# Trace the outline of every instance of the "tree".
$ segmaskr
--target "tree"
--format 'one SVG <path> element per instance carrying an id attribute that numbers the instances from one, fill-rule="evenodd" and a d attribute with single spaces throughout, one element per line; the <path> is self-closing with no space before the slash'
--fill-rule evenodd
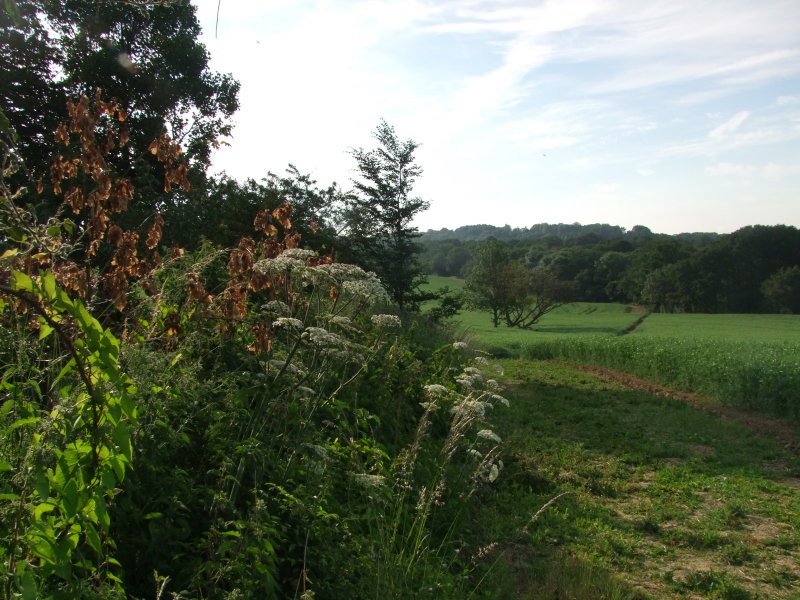
<path id="1" fill-rule="evenodd" d="M 781 268 L 775 272 L 762 283 L 761 289 L 769 308 L 784 313 L 800 314 L 800 266 L 795 266 Z"/>
<path id="2" fill-rule="evenodd" d="M 419 144 L 412 140 L 400 141 L 393 127 L 382 120 L 373 134 L 379 146 L 374 150 L 354 149 L 350 153 L 356 160 L 359 179 L 353 180 L 356 192 L 349 201 L 344 217 L 348 241 L 347 258 L 365 268 L 376 272 L 394 300 L 401 308 L 416 301 L 415 291 L 424 280 L 418 256 L 421 250 L 415 241 L 419 236 L 417 228 L 411 225 L 413 218 L 430 206 L 428 202 L 411 195 L 413 185 L 423 171 L 414 161 L 414 153 Z"/>
<path id="3" fill-rule="evenodd" d="M 208 68 L 209 54 L 197 40 L 201 30 L 193 7 L 188 1 L 142 1 L 89 2 L 85 0 L 17 0 L 18 20 L 0 10 L 0 105 L 19 136 L 18 150 L 34 179 L 43 175 L 46 184 L 50 162 L 49 149 L 58 123 L 66 120 L 67 101 L 85 95 L 91 98 L 99 87 L 105 98 L 115 99 L 125 112 L 128 143 L 115 148 L 108 158 L 119 174 L 131 173 L 140 203 L 132 205 L 136 223 L 171 198 L 163 192 L 163 181 L 157 160 L 148 150 L 152 140 L 166 133 L 183 145 L 185 160 L 201 178 L 219 137 L 230 134 L 229 118 L 238 107 L 238 83 L 229 76 L 211 72 Z M 45 212 L 53 212 L 54 198 L 46 195 L 38 200 Z M 20 173 L 20 183 L 28 184 L 25 175 Z"/>
<path id="4" fill-rule="evenodd" d="M 465 285 L 468 304 L 474 308 L 483 309 L 491 311 L 493 327 L 498 327 L 502 313 L 508 301 L 508 294 L 506 274 L 509 259 L 505 245 L 493 238 L 489 238 L 478 246 L 472 262 L 467 266 L 467 275 Z"/>
<path id="5" fill-rule="evenodd" d="M 536 269 L 530 270 L 518 263 L 512 263 L 505 268 L 505 285 L 507 296 L 504 312 L 505 321 L 507 326 L 528 329 L 537 323 L 543 316 L 570 301 L 574 286 L 572 282 L 559 280 L 551 273 L 543 269 Z"/>

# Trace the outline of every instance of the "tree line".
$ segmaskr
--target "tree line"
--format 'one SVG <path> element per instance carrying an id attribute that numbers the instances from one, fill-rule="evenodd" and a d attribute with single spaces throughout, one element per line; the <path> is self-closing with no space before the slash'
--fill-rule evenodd
<path id="1" fill-rule="evenodd" d="M 698 233 L 673 235 L 654 234 L 640 225 L 628 232 L 608 226 L 601 228 L 608 233 L 616 231 L 615 235 L 600 236 L 596 226 L 587 226 L 590 231 L 580 233 L 580 228 L 572 226 L 566 235 L 533 235 L 531 231 L 545 232 L 553 230 L 543 225 L 527 229 L 509 230 L 518 234 L 506 240 L 492 238 L 482 240 L 440 239 L 427 233 L 422 238 L 424 261 L 430 273 L 445 276 L 469 277 L 489 247 L 502 248 L 507 262 L 535 271 L 544 271 L 557 280 L 570 284 L 574 300 L 597 302 L 619 302 L 641 304 L 657 311 L 736 313 L 772 312 L 800 313 L 800 233 L 796 227 L 784 225 L 769 226 L 755 225 L 724 235 Z M 476 226 L 488 233 L 495 229 L 490 226 Z"/>

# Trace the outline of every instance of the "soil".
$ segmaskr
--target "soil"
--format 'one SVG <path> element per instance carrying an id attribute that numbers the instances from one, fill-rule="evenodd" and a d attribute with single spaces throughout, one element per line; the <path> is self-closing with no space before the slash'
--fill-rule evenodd
<path id="1" fill-rule="evenodd" d="M 800 455 L 800 435 L 797 429 L 790 426 L 786 422 L 755 414 L 717 403 L 707 398 L 698 395 L 669 388 L 645 379 L 603 367 L 584 365 L 576 365 L 571 363 L 556 361 L 546 361 L 554 364 L 558 364 L 598 376 L 608 381 L 614 382 L 636 390 L 645 392 L 658 397 L 668 397 L 683 401 L 702 411 L 741 423 L 760 436 L 776 440 L 792 453 Z"/>

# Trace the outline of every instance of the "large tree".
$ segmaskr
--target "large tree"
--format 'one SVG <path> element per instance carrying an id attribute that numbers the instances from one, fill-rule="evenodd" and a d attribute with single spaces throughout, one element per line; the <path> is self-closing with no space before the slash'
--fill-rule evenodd
<path id="1" fill-rule="evenodd" d="M 19 135 L 18 149 L 33 177 L 44 175 L 46 184 L 54 133 L 59 123 L 66 120 L 67 100 L 84 94 L 91 97 L 99 87 L 104 97 L 116 99 L 127 113 L 126 128 L 130 143 L 115 150 L 109 158 L 118 172 L 132 175 L 139 198 L 152 209 L 164 201 L 162 172 L 148 149 L 153 139 L 166 133 L 183 145 L 185 160 L 202 176 L 219 137 L 230 133 L 229 118 L 237 108 L 238 83 L 229 76 L 215 73 L 208 69 L 209 54 L 197 40 L 201 31 L 192 5 L 186 0 L 151 2 L 147 0 L 114 1 L 60 0 L 16 0 L 19 17 L 0 10 L 0 106 Z"/>
<path id="2" fill-rule="evenodd" d="M 413 184 L 423 171 L 413 160 L 418 144 L 412 140 L 401 141 L 392 126 L 382 120 L 373 135 L 379 146 L 373 150 L 354 149 L 350 152 L 356 161 L 359 178 L 353 180 L 355 191 L 344 214 L 344 220 L 347 230 L 349 259 L 368 269 L 375 271 L 386 287 L 394 301 L 402 308 L 414 303 L 418 286 L 424 279 L 418 257 L 420 248 L 416 241 L 419 236 L 418 229 L 411 224 L 414 217 L 429 206 L 428 202 L 412 195 Z"/>

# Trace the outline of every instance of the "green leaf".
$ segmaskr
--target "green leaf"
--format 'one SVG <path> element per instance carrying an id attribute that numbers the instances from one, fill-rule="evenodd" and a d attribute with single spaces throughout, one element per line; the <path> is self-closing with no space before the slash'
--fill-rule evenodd
<path id="1" fill-rule="evenodd" d="M 0 460 L 0 472 L 10 471 L 13 470 L 13 466 L 10 463 Z"/>
<path id="2" fill-rule="evenodd" d="M 36 600 L 38 597 L 38 591 L 35 579 L 33 573 L 24 563 L 20 563 L 20 568 L 18 568 L 16 575 L 17 587 L 20 591 L 23 600 Z"/>
<path id="3" fill-rule="evenodd" d="M 56 282 L 53 273 L 50 271 L 46 271 L 40 277 L 40 286 L 44 293 L 44 297 L 49 301 L 55 300 L 56 296 Z"/>
<path id="4" fill-rule="evenodd" d="M 39 504 L 34 508 L 33 513 L 34 520 L 38 521 L 42 520 L 42 515 L 51 512 L 56 509 L 56 505 L 50 502 L 44 502 Z"/>
<path id="5" fill-rule="evenodd" d="M 42 340 L 49 336 L 54 330 L 43 317 L 39 316 L 39 340 Z"/>
<path id="6" fill-rule="evenodd" d="M 12 286 L 14 290 L 32 292 L 34 288 L 32 279 L 27 275 L 21 272 L 17 271 L 12 271 L 11 280 Z"/>
<path id="7" fill-rule="evenodd" d="M 18 428 L 29 425 L 39 423 L 39 417 L 30 417 L 28 418 L 18 420 L 11 425 L 8 431 L 12 431 Z"/>
<path id="8" fill-rule="evenodd" d="M 90 547 L 95 550 L 98 554 L 102 553 L 101 541 L 98 533 L 94 526 L 90 523 L 84 523 L 84 531 L 86 538 L 86 540 Z"/>

